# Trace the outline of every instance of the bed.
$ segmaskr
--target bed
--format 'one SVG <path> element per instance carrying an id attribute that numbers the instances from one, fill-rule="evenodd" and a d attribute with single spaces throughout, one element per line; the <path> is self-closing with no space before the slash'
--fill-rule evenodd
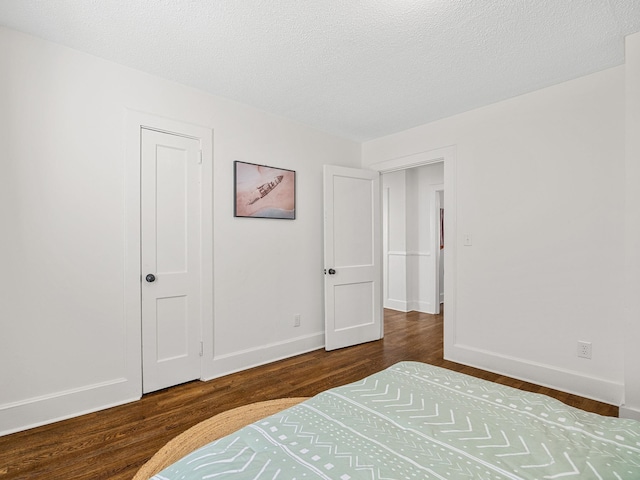
<path id="1" fill-rule="evenodd" d="M 401 362 L 354 383 L 329 390 L 241 428 L 194 451 L 151 477 L 155 480 L 246 479 L 440 479 L 588 479 L 621 480 L 640 479 L 640 421 L 600 416 L 571 407 L 547 396 L 522 391 L 419 362 Z"/>

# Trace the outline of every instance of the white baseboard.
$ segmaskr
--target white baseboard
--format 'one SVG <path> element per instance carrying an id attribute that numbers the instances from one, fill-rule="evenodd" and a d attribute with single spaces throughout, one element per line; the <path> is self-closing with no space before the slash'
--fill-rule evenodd
<path id="1" fill-rule="evenodd" d="M 619 409 L 619 417 L 621 418 L 634 419 L 640 421 L 640 409 L 631 408 L 624 405 L 622 405 Z"/>
<path id="2" fill-rule="evenodd" d="M 141 385 L 138 378 L 135 382 L 126 378 L 118 378 L 109 381 L 98 383 L 17 402 L 0 405 L 0 436 L 17 432 L 98 411 L 138 400 L 142 397 Z M 277 343 L 214 358 L 209 362 L 203 362 L 202 379 L 208 380 L 318 349 L 324 348 L 324 332 L 322 332 L 296 338 L 289 341 Z"/>
<path id="3" fill-rule="evenodd" d="M 85 386 L 39 397 L 32 398 L 13 403 L 0 405 L 0 436 L 17 432 L 71 418 L 141 399 L 141 387 L 136 380 L 135 385 L 124 377 L 113 380 Z"/>
<path id="4" fill-rule="evenodd" d="M 403 301 L 392 299 L 387 298 L 384 303 L 384 308 L 386 308 L 394 310 L 403 312 L 407 312 L 409 311 L 408 306 L 406 301 Z"/>
<path id="5" fill-rule="evenodd" d="M 411 301 L 409 302 L 391 299 L 387 299 L 384 303 L 384 308 L 390 309 L 402 312 L 408 312 L 415 311 L 423 313 L 431 314 L 435 314 L 435 308 L 432 304 L 428 302 L 418 301 Z"/>
<path id="6" fill-rule="evenodd" d="M 209 380 L 255 367 L 323 348 L 325 344 L 324 332 L 321 332 L 299 337 L 288 341 L 275 343 L 224 355 L 214 356 L 212 360 L 203 364 L 202 380 Z"/>
<path id="7" fill-rule="evenodd" d="M 419 301 L 417 302 L 412 302 L 410 305 L 410 311 L 417 311 L 422 313 L 433 314 L 435 313 L 435 308 L 433 304 L 429 302 Z"/>
<path id="8" fill-rule="evenodd" d="M 445 352 L 445 359 L 485 370 L 568 393 L 577 395 L 612 405 L 621 405 L 625 385 L 567 370 L 557 369 L 547 365 L 526 362 L 521 359 L 497 354 L 457 344 Z"/>

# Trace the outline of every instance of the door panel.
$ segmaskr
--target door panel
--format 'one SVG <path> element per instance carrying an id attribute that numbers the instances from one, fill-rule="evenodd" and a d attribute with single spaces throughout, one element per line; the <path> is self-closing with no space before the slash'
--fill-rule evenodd
<path id="1" fill-rule="evenodd" d="M 345 176 L 333 175 L 333 201 L 339 200 L 348 206 L 333 207 L 334 221 L 333 233 L 334 266 L 339 267 L 354 265 L 370 265 L 374 263 L 373 253 L 374 242 L 372 242 L 374 225 L 371 220 L 373 215 L 372 192 L 372 183 L 370 178 L 363 179 L 351 176 Z"/>
<path id="2" fill-rule="evenodd" d="M 375 340 L 382 338 L 381 271 L 381 230 L 379 176 L 378 172 L 326 165 L 324 169 L 325 228 L 324 232 L 325 282 L 325 349 L 330 350 Z"/>
<path id="3" fill-rule="evenodd" d="M 373 289 L 373 282 L 363 282 L 338 285 L 334 289 L 334 300 L 335 304 L 334 317 L 335 315 L 334 324 L 335 331 L 340 332 L 351 328 L 367 326 L 374 323 L 373 312 L 373 304 L 375 296 Z"/>
<path id="4" fill-rule="evenodd" d="M 157 267 L 159 271 L 168 272 L 187 272 L 186 258 L 187 246 L 187 221 L 188 197 L 187 186 L 188 162 L 184 152 L 171 146 L 156 144 L 156 227 Z"/>
<path id="5" fill-rule="evenodd" d="M 156 302 L 156 339 L 157 347 L 156 360 L 160 362 L 171 360 L 187 356 L 188 352 L 189 324 L 188 319 L 187 296 L 181 296 L 158 298 Z"/>
<path id="6" fill-rule="evenodd" d="M 199 140 L 142 128 L 141 171 L 142 302 L 143 392 L 145 393 L 199 378 L 201 369 L 200 344 L 201 340 L 200 257 L 200 213 L 201 209 L 200 190 Z M 147 275 L 155 276 L 149 282 Z"/>

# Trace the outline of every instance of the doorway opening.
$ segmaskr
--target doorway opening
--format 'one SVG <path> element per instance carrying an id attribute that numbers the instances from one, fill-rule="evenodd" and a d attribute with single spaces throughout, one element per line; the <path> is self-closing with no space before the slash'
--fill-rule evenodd
<path id="1" fill-rule="evenodd" d="M 443 203 L 446 214 L 444 218 L 444 230 L 446 246 L 442 251 L 443 283 L 446 294 L 446 312 L 443 312 L 444 338 L 444 357 L 448 358 L 448 352 L 453 351 L 456 343 L 456 313 L 457 308 L 456 299 L 457 277 L 457 213 L 456 204 L 457 200 L 456 161 L 456 145 L 451 145 L 437 149 L 419 152 L 386 160 L 369 165 L 369 167 L 383 174 L 387 173 L 440 162 L 444 164 L 444 186 Z"/>
<path id="2" fill-rule="evenodd" d="M 384 307 L 404 312 L 415 311 L 432 314 L 440 313 L 441 304 L 444 300 L 444 161 L 440 160 L 421 165 L 383 173 L 382 177 L 383 195 L 383 301 Z"/>

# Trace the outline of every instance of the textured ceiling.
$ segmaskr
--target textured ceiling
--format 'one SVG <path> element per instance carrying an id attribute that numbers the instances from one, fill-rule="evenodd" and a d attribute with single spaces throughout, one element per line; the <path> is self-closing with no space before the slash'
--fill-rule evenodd
<path id="1" fill-rule="evenodd" d="M 0 25 L 23 31 L 70 47 L 287 117 L 330 133 L 360 141 L 378 137 L 624 63 L 624 35 L 640 31 L 640 0 L 209 0 L 0 0 Z"/>

